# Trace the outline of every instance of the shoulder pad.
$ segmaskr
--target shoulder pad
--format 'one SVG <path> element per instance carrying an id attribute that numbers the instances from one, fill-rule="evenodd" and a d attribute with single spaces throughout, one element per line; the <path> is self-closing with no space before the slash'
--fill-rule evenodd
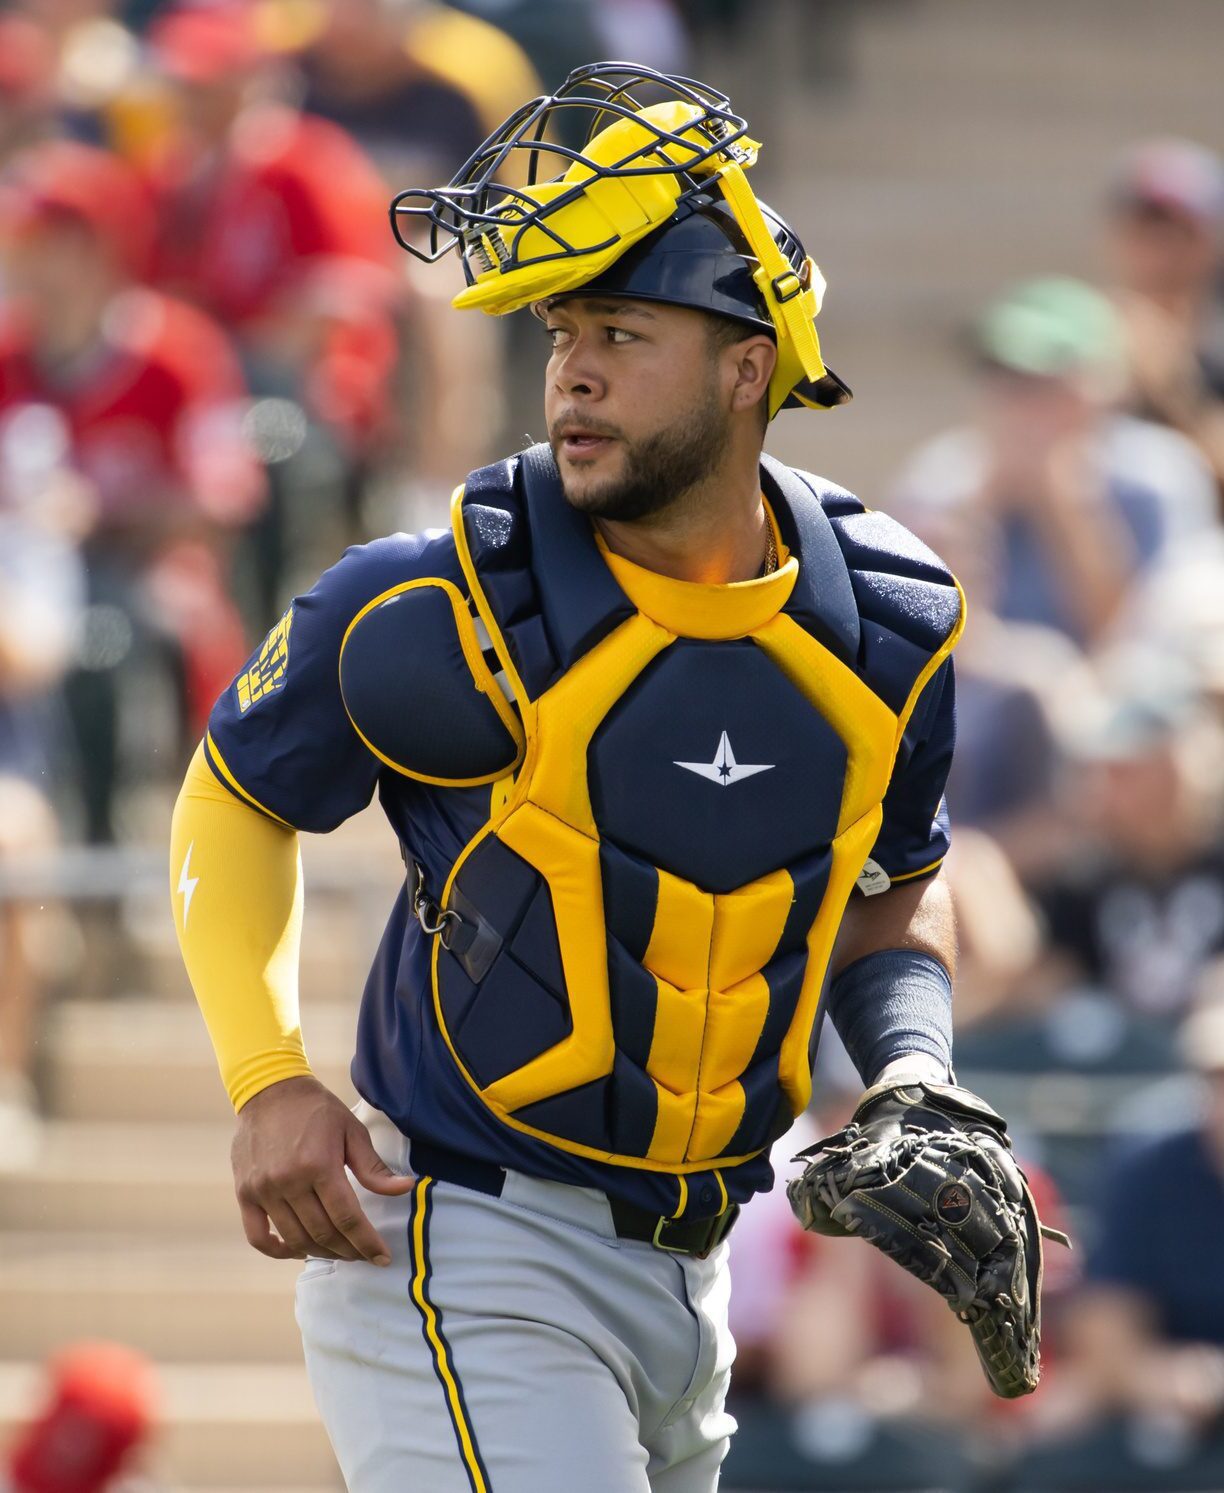
<path id="1" fill-rule="evenodd" d="M 796 475 L 800 477 L 819 500 L 828 518 L 833 519 L 852 514 L 856 515 L 864 512 L 864 506 L 860 499 L 848 490 L 822 476 L 796 469 Z"/>
<path id="2" fill-rule="evenodd" d="M 340 649 L 340 686 L 345 708 L 358 735 L 381 762 L 409 778 L 446 786 L 473 786 L 494 781 L 514 769 L 523 758 L 523 729 L 486 662 L 466 597 L 451 580 L 437 576 L 404 581 L 366 603 L 349 624 Z"/>
<path id="3" fill-rule="evenodd" d="M 518 676 L 532 698 L 543 692 L 560 668 L 544 626 L 533 568 L 528 518 L 516 480 L 517 455 L 476 470 L 464 481 L 459 516 L 464 542 L 484 596 Z"/>
<path id="4" fill-rule="evenodd" d="M 762 486 L 772 505 L 784 542 L 800 561 L 799 574 L 785 611 L 844 663 L 854 668 L 860 651 L 860 620 L 845 561 L 835 540 L 827 510 L 826 495 L 844 493 L 816 475 L 792 469 L 763 453 L 761 460 Z"/>
<path id="5" fill-rule="evenodd" d="M 860 666 L 869 683 L 893 710 L 902 710 L 927 658 L 949 649 L 962 623 L 963 598 L 952 574 L 935 553 L 909 531 L 884 513 L 864 509 L 854 499 L 854 508 L 838 498 L 836 512 L 827 511 L 847 565 L 863 627 Z"/>

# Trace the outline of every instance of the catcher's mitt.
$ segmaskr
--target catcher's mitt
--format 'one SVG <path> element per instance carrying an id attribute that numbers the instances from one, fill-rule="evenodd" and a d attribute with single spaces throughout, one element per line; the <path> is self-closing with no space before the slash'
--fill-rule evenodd
<path id="1" fill-rule="evenodd" d="M 1043 1235 L 1069 1246 L 1067 1236 L 1041 1225 L 1027 1181 L 1012 1157 L 1004 1119 L 970 1091 L 951 1085 L 904 1078 L 867 1090 L 847 1127 L 800 1153 L 807 1169 L 787 1186 L 791 1205 L 805 1229 L 829 1235 L 860 1234 L 939 1292 L 970 1329 L 988 1382 L 997 1395 L 1011 1399 L 1034 1391 L 1039 1379 L 1040 1297 Z"/>

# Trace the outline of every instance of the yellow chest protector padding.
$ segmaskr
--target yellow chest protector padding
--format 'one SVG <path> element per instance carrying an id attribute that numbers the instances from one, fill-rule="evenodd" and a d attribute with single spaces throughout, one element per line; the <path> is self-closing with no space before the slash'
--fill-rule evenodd
<path id="1" fill-rule="evenodd" d="M 791 557 L 779 574 L 732 588 L 683 587 L 600 553 L 587 520 L 567 506 L 547 448 L 475 474 L 455 498 L 454 529 L 463 572 L 514 691 L 526 741 L 522 764 L 492 817 L 455 863 L 441 898 L 456 917 L 432 950 L 435 1012 L 454 1059 L 479 1097 L 504 1122 L 585 1157 L 679 1173 L 741 1162 L 765 1148 L 807 1103 L 819 991 L 846 901 L 878 834 L 882 803 L 909 712 L 959 634 L 962 607 L 956 584 L 931 553 L 836 489 L 819 499 L 806 479 L 765 458 L 761 479 Z"/>

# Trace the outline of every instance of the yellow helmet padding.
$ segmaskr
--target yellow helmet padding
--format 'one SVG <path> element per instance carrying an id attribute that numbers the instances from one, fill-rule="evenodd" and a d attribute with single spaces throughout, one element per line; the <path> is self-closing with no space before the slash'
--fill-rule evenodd
<path id="1" fill-rule="evenodd" d="M 586 160 L 574 161 L 559 179 L 527 188 L 509 197 L 498 211 L 506 226 L 479 230 L 478 237 L 489 265 L 452 303 L 460 309 L 477 307 L 497 316 L 517 310 L 544 296 L 572 289 L 591 279 L 674 213 L 682 188 L 679 177 L 658 166 L 673 165 L 697 175 L 720 170 L 719 157 L 699 158 L 710 151 L 710 137 L 693 126 L 706 112 L 695 105 L 677 100 L 647 107 L 606 127 L 584 149 Z M 590 184 L 545 218 L 557 239 L 533 222 L 515 230 L 514 221 L 571 193 L 585 181 Z M 644 174 L 598 174 L 586 161 L 613 169 L 655 165 L 656 169 Z M 682 143 L 659 142 L 658 128 L 693 141 L 690 151 Z M 755 158 L 756 145 L 748 141 L 739 142 Z"/>
<path id="2" fill-rule="evenodd" d="M 695 126 L 705 110 L 680 100 L 645 107 L 599 131 L 559 179 L 513 192 L 497 212 L 504 226 L 483 225 L 469 233 L 467 242 L 488 265 L 452 302 L 459 309 L 478 308 L 495 315 L 507 314 L 542 299 L 582 287 L 672 216 L 684 187 L 680 176 L 666 169 L 633 175 L 634 167 L 672 165 L 694 177 L 709 176 L 711 186 L 722 192 L 758 263 L 752 273 L 777 334 L 778 360 L 769 390 L 771 417 L 798 385 L 826 374 L 814 325 L 826 283 L 810 257 L 797 275 L 778 246 L 744 173 L 757 159 L 759 144 L 742 136 L 731 150 L 710 154 L 710 136 Z M 675 141 L 659 141 L 660 128 L 680 138 Z M 587 161 L 609 169 L 601 175 Z M 516 228 L 514 223 L 530 215 L 532 220 Z"/>

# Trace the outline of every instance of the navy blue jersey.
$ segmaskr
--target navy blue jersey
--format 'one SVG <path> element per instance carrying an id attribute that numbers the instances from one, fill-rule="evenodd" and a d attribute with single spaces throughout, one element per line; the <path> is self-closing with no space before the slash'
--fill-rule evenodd
<path id="1" fill-rule="evenodd" d="M 1224 1233 L 1224 1176 L 1205 1136 L 1198 1129 L 1147 1140 L 1119 1152 L 1105 1178 L 1099 1212 L 1097 1245 L 1089 1260 L 1088 1279 L 1103 1286 L 1116 1287 L 1135 1294 L 1150 1308 L 1160 1334 L 1171 1341 L 1224 1344 L 1224 1271 L 1219 1262 L 1219 1242 Z"/>

